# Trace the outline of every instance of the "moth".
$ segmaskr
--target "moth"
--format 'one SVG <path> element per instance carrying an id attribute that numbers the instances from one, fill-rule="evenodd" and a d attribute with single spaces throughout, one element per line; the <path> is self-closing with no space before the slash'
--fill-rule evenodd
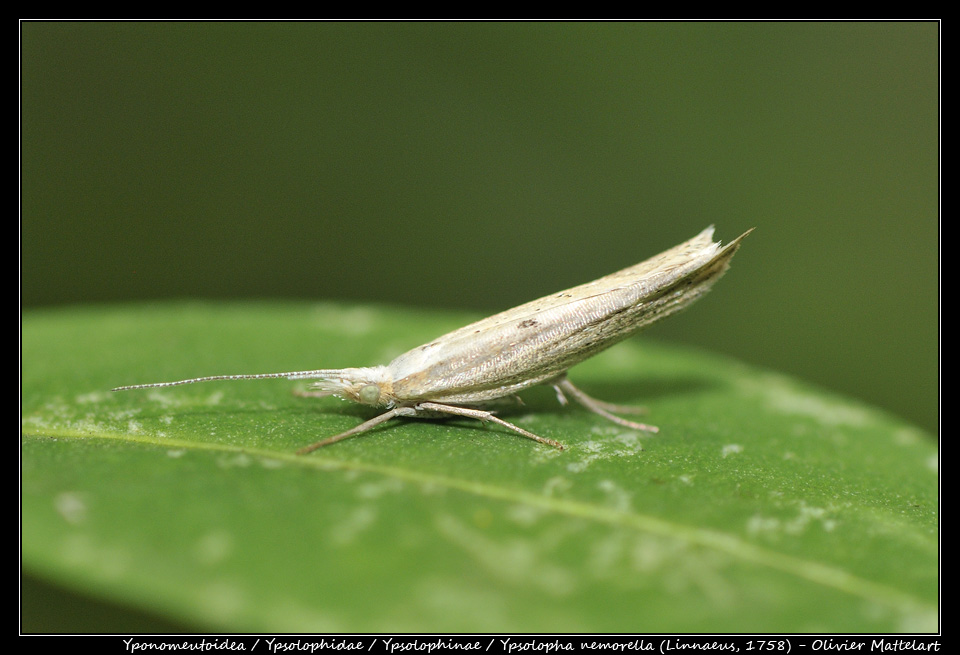
<path id="1" fill-rule="evenodd" d="M 706 293 L 725 272 L 747 232 L 725 246 L 713 240 L 712 225 L 691 239 L 645 261 L 596 280 L 510 309 L 466 326 L 406 352 L 384 366 L 257 374 L 208 376 L 176 381 L 116 387 L 114 391 L 174 386 L 208 381 L 280 378 L 317 381 L 302 395 L 314 397 L 332 396 L 387 410 L 351 429 L 300 449 L 297 454 L 304 454 L 364 432 L 397 417 L 439 418 L 458 415 L 496 423 L 522 436 L 562 450 L 561 442 L 539 436 L 496 416 L 488 407 L 493 402 L 516 397 L 517 392 L 538 384 L 552 385 L 562 406 L 572 398 L 591 411 L 629 429 L 656 432 L 658 428 L 616 416 L 621 413 L 637 413 L 637 408 L 615 405 L 592 398 L 569 381 L 566 376 L 568 369 L 657 321 L 682 310 Z"/>

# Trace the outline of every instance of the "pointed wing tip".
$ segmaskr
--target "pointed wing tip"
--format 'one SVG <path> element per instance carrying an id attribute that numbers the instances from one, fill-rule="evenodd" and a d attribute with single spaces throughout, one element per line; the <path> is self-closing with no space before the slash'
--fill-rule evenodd
<path id="1" fill-rule="evenodd" d="M 757 228 L 755 227 L 751 227 L 735 239 L 725 246 L 725 248 L 738 247 L 741 242 L 751 233 Z"/>
<path id="2" fill-rule="evenodd" d="M 710 225 L 693 238 L 689 243 L 691 244 L 696 243 L 715 248 L 724 252 L 735 251 L 743 240 L 752 232 L 757 228 L 752 227 L 724 246 L 721 241 L 714 241 L 715 225 Z"/>
<path id="3" fill-rule="evenodd" d="M 751 227 L 740 235 L 725 245 L 719 240 L 715 242 L 713 240 L 713 234 L 716 226 L 711 225 L 694 238 L 698 240 L 705 237 L 717 248 L 725 252 L 729 250 L 736 250 L 744 239 L 752 232 L 757 228 L 755 227 Z"/>

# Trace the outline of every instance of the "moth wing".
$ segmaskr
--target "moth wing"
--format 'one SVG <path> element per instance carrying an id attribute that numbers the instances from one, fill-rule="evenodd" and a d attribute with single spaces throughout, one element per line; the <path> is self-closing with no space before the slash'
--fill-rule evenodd
<path id="1" fill-rule="evenodd" d="M 387 366 L 394 381 L 393 390 L 397 401 L 426 400 L 454 403 L 474 403 L 498 398 L 561 375 L 566 369 L 636 332 L 643 327 L 681 309 L 699 297 L 721 276 L 746 233 L 723 248 L 712 239 L 712 226 L 692 239 L 638 264 L 595 280 L 527 303 L 466 326 L 401 355 Z"/>
<path id="2" fill-rule="evenodd" d="M 706 261 L 719 250 L 719 244 L 713 241 L 714 226 L 710 226 L 691 239 L 642 262 L 587 283 L 528 302 L 460 328 L 441 337 L 433 342 L 452 341 L 461 337 L 482 334 L 501 325 L 533 318 L 537 315 L 569 304 L 633 285 L 646 285 L 652 287 L 662 283 L 662 279 L 694 260 Z M 737 239 L 735 243 L 742 239 L 744 235 Z"/>

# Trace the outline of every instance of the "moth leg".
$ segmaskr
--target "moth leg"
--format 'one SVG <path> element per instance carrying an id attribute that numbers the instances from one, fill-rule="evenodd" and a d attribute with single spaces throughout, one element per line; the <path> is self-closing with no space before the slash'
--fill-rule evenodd
<path id="1" fill-rule="evenodd" d="M 553 385 L 559 396 L 564 396 L 564 391 L 571 396 L 590 411 L 602 416 L 615 423 L 633 429 L 657 433 L 660 429 L 655 426 L 630 421 L 615 415 L 611 411 L 626 411 L 622 406 L 603 402 L 593 398 L 573 385 L 568 379 L 564 378 Z M 628 408 L 635 412 L 638 408 Z"/>
<path id="2" fill-rule="evenodd" d="M 386 412 L 359 425 L 347 431 L 331 437 L 326 438 L 296 451 L 297 455 L 304 455 L 324 446 L 334 443 L 349 437 L 366 431 L 397 416 L 412 416 L 416 414 L 416 410 L 411 407 L 397 407 Z"/>
<path id="3" fill-rule="evenodd" d="M 589 397 L 590 401 L 600 408 L 608 412 L 615 413 L 638 414 L 645 414 L 647 410 L 643 407 L 610 403 Z M 551 385 L 555 391 L 559 404 L 564 407 L 568 405 L 569 401 L 563 392 L 557 381 L 553 381 L 546 383 Z M 586 397 L 585 393 L 580 391 L 581 394 Z M 567 378 L 560 378 L 561 381 Z"/>
<path id="4" fill-rule="evenodd" d="M 558 383 L 555 383 L 552 385 L 556 393 L 558 402 L 562 407 L 566 407 L 569 403 L 569 401 L 563 392 Z"/>
<path id="5" fill-rule="evenodd" d="M 503 426 L 523 436 L 544 444 L 563 450 L 564 446 L 559 442 L 539 436 L 497 417 L 491 412 L 483 410 L 429 402 L 423 402 L 416 405 L 418 409 L 479 419 L 482 422 L 491 421 Z"/>
<path id="6" fill-rule="evenodd" d="M 623 405 L 607 402 L 588 396 L 581 390 L 574 388 L 574 390 L 580 393 L 582 397 L 588 398 L 595 406 L 612 413 L 639 414 L 646 414 L 647 411 L 645 407 L 630 405 Z M 569 405 L 569 401 L 564 394 L 559 382 L 550 382 L 556 392 L 558 400 L 561 406 Z M 573 386 L 566 378 L 562 378 L 562 381 L 566 381 L 572 388 Z"/>
<path id="7" fill-rule="evenodd" d="M 599 407 L 609 412 L 614 413 L 632 414 L 637 415 L 647 413 L 647 409 L 641 406 L 625 405 L 611 403 L 590 397 L 591 402 L 595 403 Z"/>

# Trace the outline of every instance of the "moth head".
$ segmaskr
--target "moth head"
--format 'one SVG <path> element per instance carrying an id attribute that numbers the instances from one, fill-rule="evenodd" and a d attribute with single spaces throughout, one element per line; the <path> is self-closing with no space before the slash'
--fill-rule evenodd
<path id="1" fill-rule="evenodd" d="M 364 368 L 351 368 L 332 371 L 331 375 L 313 384 L 310 388 L 354 402 L 371 406 L 389 406 L 393 404 L 392 381 L 385 366 Z"/>

